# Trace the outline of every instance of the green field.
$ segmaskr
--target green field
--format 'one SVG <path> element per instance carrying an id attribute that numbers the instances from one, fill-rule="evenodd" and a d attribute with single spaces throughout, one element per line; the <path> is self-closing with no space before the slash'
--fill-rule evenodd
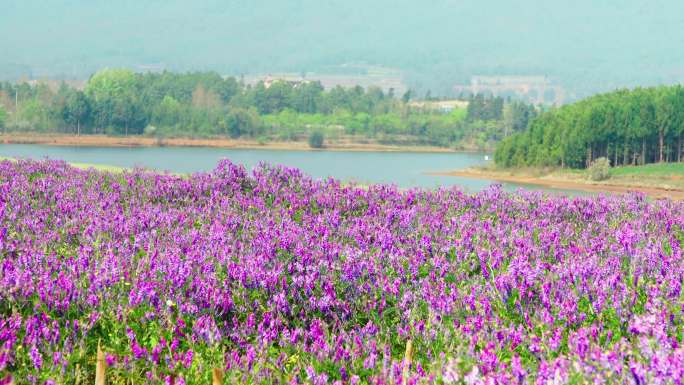
<path id="1" fill-rule="evenodd" d="M 625 166 L 615 167 L 611 169 L 611 175 L 614 176 L 678 176 L 676 175 L 684 176 L 684 163 L 657 163 L 640 166 Z"/>
<path id="2" fill-rule="evenodd" d="M 658 163 L 636 166 L 626 166 L 610 167 L 610 173 L 611 179 L 622 179 L 620 178 L 630 179 L 636 177 L 642 177 L 646 179 L 674 179 L 678 176 L 684 177 L 684 162 L 680 163 Z M 510 171 L 516 174 L 522 174 L 538 176 L 554 175 L 572 178 L 589 178 L 589 173 L 588 169 L 571 169 L 537 168 L 532 167 L 528 168 L 494 169 L 502 171 Z"/>

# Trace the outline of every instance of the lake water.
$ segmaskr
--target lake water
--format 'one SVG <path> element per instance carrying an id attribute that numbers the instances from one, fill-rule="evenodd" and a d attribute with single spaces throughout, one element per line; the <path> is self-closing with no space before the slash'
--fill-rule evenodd
<path id="1" fill-rule="evenodd" d="M 377 183 L 395 184 L 399 187 L 425 187 L 429 188 L 456 185 L 469 192 L 479 191 L 496 182 L 491 180 L 431 175 L 427 173 L 433 172 L 457 170 L 486 163 L 484 153 L 416 153 L 372 152 L 304 151 L 291 151 L 248 149 L 231 149 L 192 147 L 71 147 L 36 145 L 0 144 L 0 156 L 39 159 L 43 158 L 58 159 L 73 162 L 129 167 L 139 166 L 156 170 L 183 173 L 212 170 L 222 158 L 226 158 L 235 163 L 244 164 L 249 170 L 261 162 L 296 167 L 317 178 L 333 177 L 345 181 L 354 181 L 362 184 Z M 514 190 L 519 188 L 548 190 L 534 185 L 502 183 L 507 190 Z"/>

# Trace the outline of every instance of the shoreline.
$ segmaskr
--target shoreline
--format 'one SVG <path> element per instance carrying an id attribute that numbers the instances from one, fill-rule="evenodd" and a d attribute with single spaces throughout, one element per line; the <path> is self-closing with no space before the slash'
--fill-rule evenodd
<path id="1" fill-rule="evenodd" d="M 457 150 L 441 147 L 410 145 L 406 146 L 371 143 L 346 142 L 342 143 L 331 143 L 320 149 L 311 148 L 307 142 L 300 141 L 292 142 L 283 142 L 277 141 L 260 143 L 256 140 L 217 138 L 200 139 L 196 138 L 157 138 L 141 136 L 128 136 L 124 137 L 101 135 L 41 134 L 10 134 L 0 134 L 0 144 L 35 144 L 55 146 L 100 147 L 195 147 L 266 150 L 301 151 L 335 151 L 358 152 L 402 152 L 425 153 L 476 153 L 480 151 Z"/>
<path id="2" fill-rule="evenodd" d="M 640 192 L 656 199 L 671 199 L 677 201 L 684 201 L 684 190 L 667 188 L 654 186 L 646 186 L 631 184 L 622 184 L 607 182 L 593 182 L 582 179 L 571 179 L 566 177 L 552 176 L 544 176 L 514 175 L 509 172 L 499 171 L 490 171 L 470 168 L 462 170 L 441 172 L 433 172 L 432 175 L 451 176 L 455 176 L 476 179 L 489 179 L 501 182 L 505 182 L 534 185 L 558 189 L 569 189 L 588 192 L 621 193 Z"/>

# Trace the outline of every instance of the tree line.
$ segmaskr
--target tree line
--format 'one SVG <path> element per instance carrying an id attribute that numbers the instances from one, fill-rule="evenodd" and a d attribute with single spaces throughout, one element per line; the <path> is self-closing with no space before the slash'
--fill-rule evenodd
<path id="1" fill-rule="evenodd" d="M 225 78 L 213 72 L 183 73 L 137 73 L 124 69 L 105 69 L 93 75 L 82 90 L 63 84 L 55 91 L 44 84 L 22 84 L 0 83 L 0 127 L 14 131 L 53 132 L 83 134 L 178 136 L 199 137 L 226 136 L 234 138 L 253 138 L 263 140 L 302 140 L 317 132 L 328 137 L 351 136 L 388 142 L 451 146 L 487 147 L 511 133 L 520 130 L 536 111 L 534 107 L 521 103 L 480 95 L 470 96 L 468 109 L 445 111 L 411 107 L 411 91 L 399 96 L 376 87 L 337 87 L 327 90 L 317 81 L 292 82 L 284 81 L 262 82 L 249 86 L 234 77 Z"/>
<path id="2" fill-rule="evenodd" d="M 504 167 L 559 167 L 584 168 L 600 157 L 608 158 L 612 166 L 625 165 L 639 165 L 661 162 L 678 162 L 682 160 L 684 128 L 684 87 L 677 85 L 628 90 L 624 89 L 591 97 L 582 101 L 545 112 L 531 122 L 526 130 L 511 136 L 498 145 L 495 154 L 495 164 Z"/>

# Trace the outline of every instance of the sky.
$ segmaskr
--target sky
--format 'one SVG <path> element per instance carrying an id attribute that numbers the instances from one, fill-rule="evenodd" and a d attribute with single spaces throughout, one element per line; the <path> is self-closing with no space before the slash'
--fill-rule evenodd
<path id="1" fill-rule="evenodd" d="M 338 73 L 371 66 L 400 69 L 412 87 L 444 93 L 455 83 L 465 83 L 472 75 L 543 75 L 581 95 L 619 88 L 673 83 L 684 81 L 684 3 L 680 0 L 517 0 L 445 0 L 423 1 L 387 0 L 192 0 L 0 0 L 0 79 L 27 77 L 84 78 L 104 67 L 126 67 L 138 70 L 161 68 L 177 71 L 212 70 L 227 75 L 291 72 Z"/>

